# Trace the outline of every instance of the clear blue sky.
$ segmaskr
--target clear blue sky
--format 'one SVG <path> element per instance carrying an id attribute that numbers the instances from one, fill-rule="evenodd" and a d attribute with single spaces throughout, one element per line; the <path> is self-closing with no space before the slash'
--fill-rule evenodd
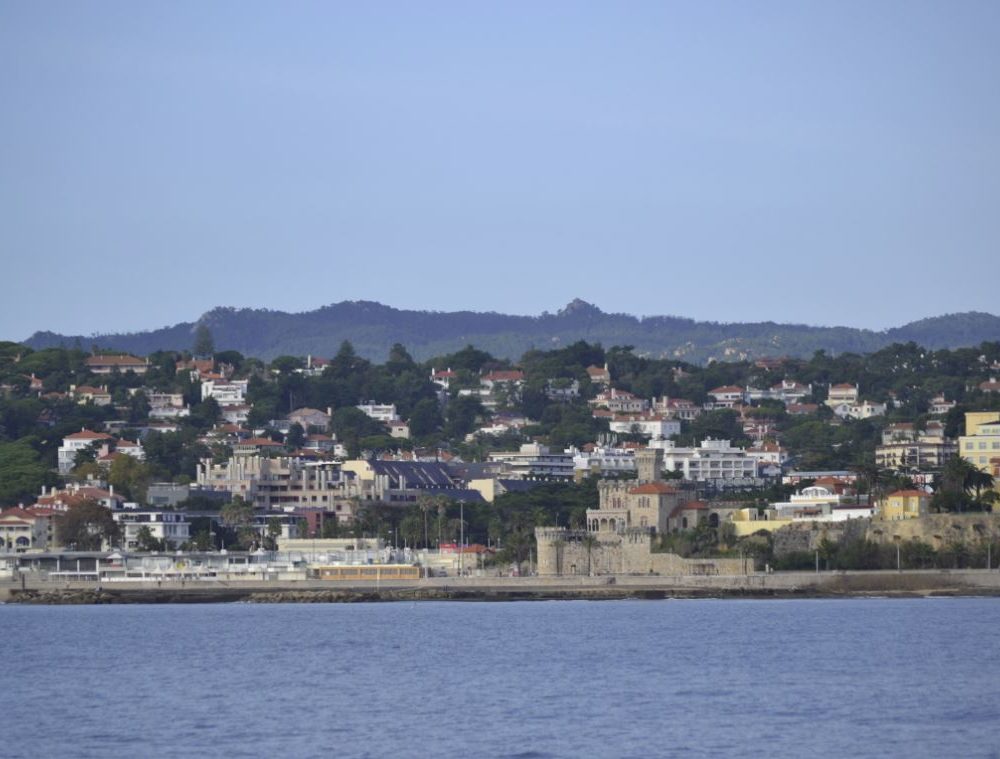
<path id="1" fill-rule="evenodd" d="M 974 309 L 1000 313 L 1000 4 L 996 2 L 784 2 L 258 3 L 244 2 L 6 2 L 0 5 L 0 247 L 3 263 L 0 338 L 23 339 L 36 329 L 81 333 L 134 330 L 190 320 L 217 304 L 301 311 L 339 300 L 370 299 L 401 307 L 540 313 L 580 296 L 607 310 L 733 321 L 762 319 L 881 328 L 940 313 Z"/>

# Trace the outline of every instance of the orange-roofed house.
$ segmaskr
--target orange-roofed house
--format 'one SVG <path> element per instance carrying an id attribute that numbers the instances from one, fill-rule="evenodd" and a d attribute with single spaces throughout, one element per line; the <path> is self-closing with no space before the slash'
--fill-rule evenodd
<path id="1" fill-rule="evenodd" d="M 22 553 L 34 550 L 43 550 L 48 547 L 49 519 L 20 507 L 15 507 L 0 512 L 0 553 Z"/>
<path id="2" fill-rule="evenodd" d="M 744 389 L 740 387 L 730 385 L 717 387 L 711 390 L 706 394 L 712 399 L 714 408 L 732 408 L 737 405 L 742 404 L 744 399 Z"/>
<path id="3" fill-rule="evenodd" d="M 637 528 L 645 531 L 661 533 L 667 531 L 669 514 L 679 504 L 682 497 L 681 491 L 673 484 L 663 481 L 662 476 L 664 461 L 662 449 L 645 448 L 636 451 L 635 458 L 638 479 L 633 481 L 608 479 L 598 482 L 599 508 L 587 510 L 587 526 L 591 532 L 617 532 Z"/>
<path id="4" fill-rule="evenodd" d="M 586 371 L 591 382 L 595 384 L 609 385 L 611 382 L 611 374 L 606 363 L 602 368 L 595 365 L 588 366 Z"/>
<path id="5" fill-rule="evenodd" d="M 63 439 L 63 445 L 58 448 L 58 469 L 60 474 L 68 474 L 73 468 L 77 453 L 90 447 L 97 447 L 103 444 L 109 444 L 115 439 L 110 435 L 84 428 L 80 431 L 67 436 Z"/>
<path id="6" fill-rule="evenodd" d="M 524 380 L 524 373 L 520 370 L 496 370 L 483 375 L 480 380 L 481 388 L 492 393 L 497 385 L 504 385 L 510 387 L 520 387 Z"/>
<path id="7" fill-rule="evenodd" d="M 432 368 L 430 378 L 433 383 L 445 390 L 450 389 L 450 384 L 457 376 L 457 372 L 453 371 L 450 367 L 448 369 L 439 371 Z"/>

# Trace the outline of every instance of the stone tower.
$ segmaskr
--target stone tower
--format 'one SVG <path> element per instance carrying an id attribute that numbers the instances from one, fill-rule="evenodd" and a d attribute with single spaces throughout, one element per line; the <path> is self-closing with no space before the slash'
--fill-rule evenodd
<path id="1" fill-rule="evenodd" d="M 637 451 L 635 455 L 636 465 L 639 482 L 649 482 L 661 480 L 661 475 L 663 467 L 663 450 L 659 448 L 645 448 Z"/>

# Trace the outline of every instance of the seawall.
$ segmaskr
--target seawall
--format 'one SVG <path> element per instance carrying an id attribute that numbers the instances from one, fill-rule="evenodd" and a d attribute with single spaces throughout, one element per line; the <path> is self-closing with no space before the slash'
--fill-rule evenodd
<path id="1" fill-rule="evenodd" d="M 0 602 L 45 604 L 288 602 L 355 602 L 441 600 L 494 601 L 571 599 L 676 598 L 815 598 L 885 596 L 908 597 L 970 595 L 1000 596 L 1000 570 L 930 570 L 922 571 L 822 572 L 796 572 L 726 576 L 639 576 L 490 578 L 429 578 L 415 582 L 398 583 L 307 581 L 258 581 L 116 582 L 55 582 L 25 577 L 24 582 L 0 581 Z"/>

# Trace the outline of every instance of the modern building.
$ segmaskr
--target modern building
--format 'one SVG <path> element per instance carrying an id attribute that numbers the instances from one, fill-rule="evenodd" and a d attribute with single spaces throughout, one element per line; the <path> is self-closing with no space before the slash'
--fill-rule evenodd
<path id="1" fill-rule="evenodd" d="M 395 404 L 380 404 L 370 400 L 366 403 L 357 405 L 357 408 L 371 418 L 384 423 L 388 425 L 399 420 L 399 418 Z"/>
<path id="2" fill-rule="evenodd" d="M 113 513 L 113 519 L 121 525 L 123 546 L 126 550 L 137 550 L 140 546 L 139 535 L 143 528 L 148 529 L 151 537 L 162 542 L 171 550 L 178 548 L 190 539 L 190 524 L 184 512 L 156 509 L 131 509 L 127 508 Z"/>
<path id="3" fill-rule="evenodd" d="M 248 380 L 229 380 L 224 378 L 203 380 L 201 386 L 201 396 L 203 401 L 212 397 L 221 407 L 245 405 L 246 396 L 249 384 Z"/>
<path id="4" fill-rule="evenodd" d="M 198 466 L 197 481 L 202 488 L 225 491 L 239 496 L 256 507 L 273 510 L 313 507 L 336 511 L 344 522 L 353 518 L 352 497 L 361 496 L 353 475 L 343 471 L 339 463 L 330 461 L 308 462 L 293 458 L 279 456 L 272 458 L 256 455 L 231 456 L 225 463 L 216 464 L 210 459 L 203 459 Z"/>
<path id="5" fill-rule="evenodd" d="M 662 449 L 665 469 L 671 472 L 680 471 L 684 480 L 705 481 L 723 481 L 754 480 L 758 474 L 758 463 L 756 458 L 750 456 L 744 449 L 733 447 L 729 440 L 715 440 L 707 437 L 698 447 L 680 447 L 670 440 L 652 441 L 649 446 Z"/>
<path id="6" fill-rule="evenodd" d="M 640 414 L 615 414 L 609 421 L 609 430 L 614 433 L 625 434 L 638 434 L 650 438 L 666 439 L 681 433 L 681 422 L 676 419 L 671 419 L 659 414 L 647 413 Z"/>
<path id="7" fill-rule="evenodd" d="M 124 373 L 130 371 L 140 375 L 145 374 L 149 367 L 149 360 L 129 355 L 97 355 L 87 357 L 83 363 L 92 374 L 101 374 Z"/>
<path id="8" fill-rule="evenodd" d="M 503 464 L 504 476 L 513 479 L 538 479 L 571 480 L 574 475 L 574 460 L 569 453 L 554 453 L 546 446 L 535 443 L 521 444 L 519 451 L 495 451 L 488 454 L 488 461 Z"/>

